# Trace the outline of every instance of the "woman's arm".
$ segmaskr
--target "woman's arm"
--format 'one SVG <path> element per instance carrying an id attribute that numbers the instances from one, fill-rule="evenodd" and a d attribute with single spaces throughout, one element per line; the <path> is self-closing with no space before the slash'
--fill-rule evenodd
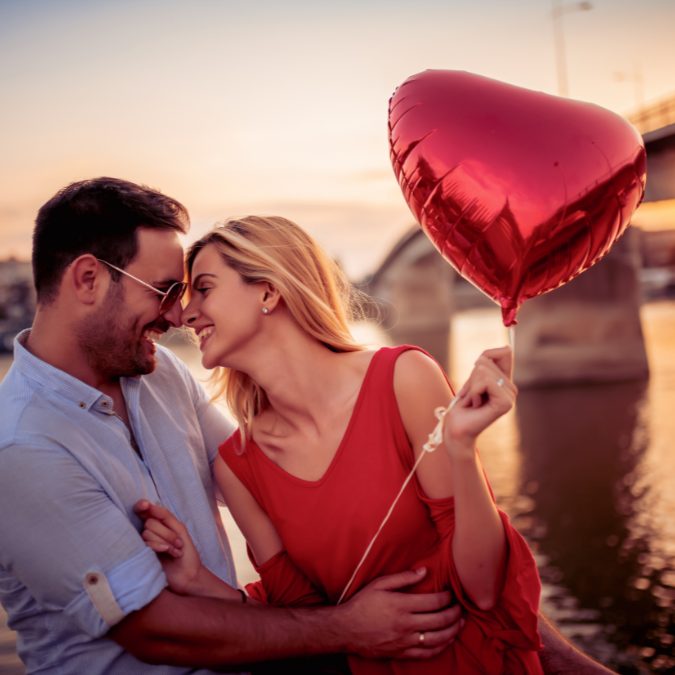
<path id="1" fill-rule="evenodd" d="M 214 475 L 218 486 L 235 521 L 244 536 L 258 566 L 262 565 L 273 557 L 283 549 L 283 544 L 274 526 L 269 517 L 250 492 L 219 454 L 214 463 Z"/>
<path id="2" fill-rule="evenodd" d="M 445 419 L 443 445 L 422 460 L 417 472 L 422 489 L 431 498 L 455 497 L 455 530 L 452 544 L 453 558 L 463 588 L 480 609 L 490 609 L 496 601 L 503 570 L 505 551 L 504 530 L 475 449 L 475 441 L 478 434 L 508 410 L 513 404 L 515 389 L 509 379 L 510 349 L 488 351 L 480 357 L 469 379 L 458 395 L 458 402 Z M 437 421 L 433 413 L 435 408 L 447 406 L 453 395 L 438 365 L 419 351 L 407 351 L 399 357 L 395 366 L 394 381 L 395 394 L 406 432 L 417 457 Z M 501 387 L 497 384 L 501 377 L 504 381 Z"/>
<path id="3" fill-rule="evenodd" d="M 267 514 L 240 479 L 236 476 L 225 460 L 219 456 L 214 465 L 216 480 L 223 494 L 233 516 L 248 543 L 249 553 L 260 576 L 260 582 L 247 585 L 247 589 L 252 597 L 271 605 L 294 607 L 324 605 L 328 602 L 325 596 L 294 563 L 287 553 L 273 523 Z"/>
<path id="4" fill-rule="evenodd" d="M 242 600 L 240 592 L 226 584 L 204 566 L 185 526 L 164 507 L 146 502 L 140 502 L 136 507 L 136 512 L 146 522 L 142 537 L 146 542 L 160 557 L 172 590 L 180 594 Z M 218 486 L 234 519 L 245 538 L 258 566 L 262 565 L 282 551 L 283 546 L 274 526 L 268 516 L 248 490 L 219 455 L 214 462 L 214 475 Z"/>
<path id="5" fill-rule="evenodd" d="M 246 599 L 239 590 L 234 588 L 215 575 L 203 565 L 199 554 L 185 525 L 165 507 L 142 499 L 134 507 L 137 514 L 144 522 L 142 537 L 148 546 L 158 555 L 171 590 L 175 593 L 181 595 L 217 598 L 239 602 Z"/>

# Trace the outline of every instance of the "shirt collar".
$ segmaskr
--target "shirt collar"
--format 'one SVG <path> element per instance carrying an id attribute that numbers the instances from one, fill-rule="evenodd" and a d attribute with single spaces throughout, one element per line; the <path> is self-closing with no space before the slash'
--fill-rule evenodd
<path id="1" fill-rule="evenodd" d="M 26 329 L 18 334 L 14 340 L 13 366 L 17 368 L 19 372 L 38 386 L 50 391 L 61 400 L 65 399 L 80 408 L 89 410 L 93 407 L 104 412 L 112 411 L 112 399 L 100 391 L 60 369 L 53 366 L 34 355 L 24 346 L 31 329 Z"/>

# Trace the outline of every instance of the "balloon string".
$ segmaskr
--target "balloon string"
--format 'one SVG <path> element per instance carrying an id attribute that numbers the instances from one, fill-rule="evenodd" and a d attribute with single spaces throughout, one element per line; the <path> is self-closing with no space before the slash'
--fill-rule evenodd
<path id="1" fill-rule="evenodd" d="M 413 466 L 403 482 L 400 489 L 374 535 L 370 541 L 354 571 L 342 592 L 336 604 L 339 605 L 344 599 L 385 525 L 388 521 L 405 489 L 409 483 L 418 467 L 425 455 L 436 450 L 443 440 L 442 435 L 442 431 L 444 418 L 453 408 L 457 402 L 458 398 L 454 397 L 446 408 L 439 407 L 434 410 L 434 414 L 438 421 L 433 431 L 429 436 Z"/>
<path id="2" fill-rule="evenodd" d="M 513 380 L 515 373 L 515 358 L 516 340 L 516 336 L 515 325 L 511 325 L 508 329 L 509 345 L 511 348 L 513 355 L 513 363 L 512 368 L 511 377 Z"/>

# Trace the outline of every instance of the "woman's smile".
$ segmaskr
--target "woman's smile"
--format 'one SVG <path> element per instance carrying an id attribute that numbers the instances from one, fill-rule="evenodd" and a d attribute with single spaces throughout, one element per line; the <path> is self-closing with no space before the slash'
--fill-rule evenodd
<path id="1" fill-rule="evenodd" d="M 200 350 L 204 350 L 205 345 L 208 340 L 214 332 L 216 328 L 212 325 L 201 328 L 197 333 L 199 344 Z"/>

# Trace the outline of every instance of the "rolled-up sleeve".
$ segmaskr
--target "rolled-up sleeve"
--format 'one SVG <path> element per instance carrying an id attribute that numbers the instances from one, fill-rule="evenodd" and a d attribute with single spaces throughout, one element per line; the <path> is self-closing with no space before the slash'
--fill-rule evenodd
<path id="1" fill-rule="evenodd" d="M 151 602 L 167 584 L 160 564 L 154 553 L 148 549 L 123 508 L 108 495 L 105 488 L 67 451 L 59 446 L 37 447 L 14 445 L 0 449 L 0 564 L 23 583 L 37 602 L 49 609 L 63 611 L 86 633 L 93 637 L 100 637 L 125 616 Z"/>

